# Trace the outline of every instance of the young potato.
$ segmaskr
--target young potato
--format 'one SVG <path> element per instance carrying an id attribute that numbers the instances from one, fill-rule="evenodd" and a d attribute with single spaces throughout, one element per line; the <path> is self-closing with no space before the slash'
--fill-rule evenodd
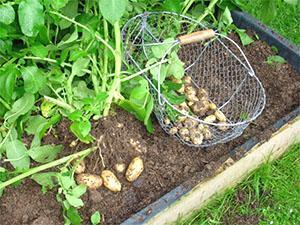
<path id="1" fill-rule="evenodd" d="M 110 191 L 115 192 L 120 192 L 122 187 L 120 182 L 113 172 L 109 170 L 103 170 L 101 174 L 101 177 L 103 181 L 104 186 L 110 190 Z"/>
<path id="2" fill-rule="evenodd" d="M 187 76 L 185 76 L 181 79 L 183 80 L 185 84 L 191 85 L 192 83 L 192 78 L 191 77 L 186 75 Z"/>
<path id="3" fill-rule="evenodd" d="M 83 160 L 75 160 L 73 164 L 75 168 L 74 167 L 74 171 L 77 175 L 78 174 L 84 173 L 86 168 L 85 163 Z"/>
<path id="4" fill-rule="evenodd" d="M 169 131 L 169 133 L 173 135 L 177 133 L 178 132 L 178 128 L 176 127 L 172 127 Z"/>
<path id="5" fill-rule="evenodd" d="M 206 122 L 212 123 L 216 121 L 216 116 L 214 115 L 210 115 L 204 118 L 205 123 Z"/>
<path id="6" fill-rule="evenodd" d="M 192 112 L 197 115 L 200 116 L 204 116 L 207 110 L 207 108 L 202 102 L 198 101 L 194 103 L 191 107 Z"/>
<path id="7" fill-rule="evenodd" d="M 164 120 L 164 122 L 167 126 L 168 125 L 171 123 L 170 119 L 166 117 Z"/>
<path id="8" fill-rule="evenodd" d="M 141 174 L 143 172 L 144 168 L 144 164 L 142 158 L 138 156 L 139 157 L 136 157 L 132 160 L 127 169 L 125 176 L 128 181 L 131 182 L 135 181 Z"/>
<path id="9" fill-rule="evenodd" d="M 187 94 L 186 93 L 186 98 L 188 101 L 195 102 L 196 102 L 200 100 L 195 96 L 197 95 Z"/>
<path id="10" fill-rule="evenodd" d="M 225 125 L 227 125 L 227 122 L 220 122 L 217 124 L 221 124 L 224 126 L 218 126 L 218 129 L 222 131 L 225 131 L 229 129 L 229 127 Z"/>
<path id="11" fill-rule="evenodd" d="M 123 173 L 125 171 L 126 165 L 123 163 L 117 163 L 116 165 L 115 163 L 114 169 L 119 173 Z"/>
<path id="12" fill-rule="evenodd" d="M 213 136 L 209 128 L 204 128 L 202 131 L 202 133 L 204 137 L 204 139 L 209 140 L 207 139 L 212 139 L 212 135 Z"/>
<path id="13" fill-rule="evenodd" d="M 197 90 L 197 94 L 196 94 L 199 99 L 208 99 L 208 94 L 206 90 L 202 88 L 200 88 Z"/>
<path id="14" fill-rule="evenodd" d="M 192 86 L 185 85 L 185 94 L 187 95 L 196 96 L 197 94 L 197 93 L 196 89 Z"/>
<path id="15" fill-rule="evenodd" d="M 196 145 L 200 145 L 203 141 L 203 135 L 199 130 L 194 128 L 195 129 L 190 129 L 190 138 L 192 143 Z"/>
<path id="16" fill-rule="evenodd" d="M 190 118 L 186 118 L 183 122 L 184 126 L 188 128 L 192 128 L 196 126 L 197 126 L 198 122 Z"/>
<path id="17" fill-rule="evenodd" d="M 76 181 L 79 186 L 81 184 L 87 186 L 88 189 L 97 189 L 102 186 L 103 181 L 102 181 L 101 177 L 97 176 L 97 175 L 85 173 L 82 173 L 76 176 Z"/>
<path id="18" fill-rule="evenodd" d="M 212 103 L 209 103 L 209 106 L 210 110 L 216 110 L 217 108 L 216 104 Z"/>
<path id="19" fill-rule="evenodd" d="M 219 110 L 218 110 L 216 111 L 215 111 L 214 115 L 216 116 L 217 120 L 219 120 L 221 122 L 226 122 L 227 120 L 226 116 L 223 114 L 224 113 Z"/>
<path id="20" fill-rule="evenodd" d="M 184 139 L 188 137 L 189 137 L 189 129 L 184 127 L 179 130 L 179 135 Z"/>

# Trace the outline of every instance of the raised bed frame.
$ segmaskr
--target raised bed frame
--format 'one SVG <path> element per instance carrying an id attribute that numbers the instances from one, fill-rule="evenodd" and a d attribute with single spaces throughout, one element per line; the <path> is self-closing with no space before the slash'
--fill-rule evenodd
<path id="1" fill-rule="evenodd" d="M 152 225 L 167 224 L 175 221 L 182 216 L 187 216 L 195 210 L 199 209 L 205 204 L 214 196 L 235 185 L 242 180 L 254 170 L 266 161 L 277 159 L 286 151 L 288 146 L 296 142 L 300 141 L 300 105 L 298 108 L 273 124 L 274 132 L 269 140 L 259 142 L 257 138 L 253 137 L 240 146 L 231 150 L 230 155 L 234 156 L 243 152 L 242 158 L 237 161 L 232 165 L 228 166 L 224 165 L 218 173 L 197 184 L 194 188 L 188 188 L 182 184 L 169 192 L 153 203 L 124 221 L 121 225 Z M 262 40 L 265 40 L 269 45 L 273 45 L 277 47 L 280 55 L 286 59 L 300 73 L 300 49 L 277 34 L 265 25 L 255 19 L 247 14 L 235 10 L 232 14 L 234 22 L 238 27 L 252 30 L 256 32 Z"/>

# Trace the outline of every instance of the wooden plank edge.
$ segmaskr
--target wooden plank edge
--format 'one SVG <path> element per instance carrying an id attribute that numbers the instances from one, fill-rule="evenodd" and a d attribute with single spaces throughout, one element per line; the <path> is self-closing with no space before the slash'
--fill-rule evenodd
<path id="1" fill-rule="evenodd" d="M 188 216 L 196 210 L 200 209 L 203 206 L 215 195 L 221 193 L 227 189 L 234 186 L 241 181 L 255 169 L 268 160 L 273 160 L 278 158 L 285 152 L 287 151 L 288 146 L 296 142 L 300 141 L 300 115 L 275 132 L 269 140 L 263 143 L 260 143 L 256 145 L 241 159 L 220 173 L 209 179 L 196 185 L 194 188 L 172 204 L 167 208 L 152 218 L 144 224 L 153 225 L 167 224 L 175 221 L 182 216 Z"/>

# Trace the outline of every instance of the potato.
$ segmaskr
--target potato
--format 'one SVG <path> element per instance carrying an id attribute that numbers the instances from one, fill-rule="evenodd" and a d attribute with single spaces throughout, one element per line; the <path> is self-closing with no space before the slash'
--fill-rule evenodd
<path id="1" fill-rule="evenodd" d="M 217 108 L 216 104 L 212 103 L 209 103 L 209 106 L 210 110 L 216 110 Z"/>
<path id="2" fill-rule="evenodd" d="M 197 92 L 195 88 L 191 86 L 185 85 L 185 94 L 188 95 L 196 96 L 197 94 Z"/>
<path id="3" fill-rule="evenodd" d="M 184 126 L 188 128 L 192 128 L 196 126 L 197 126 L 198 122 L 190 118 L 186 118 L 183 122 Z"/>
<path id="4" fill-rule="evenodd" d="M 200 116 L 206 115 L 205 114 L 207 110 L 207 108 L 202 102 L 198 101 L 194 103 L 191 107 L 192 112 L 197 115 Z"/>
<path id="5" fill-rule="evenodd" d="M 113 172 L 109 170 L 103 170 L 101 174 L 101 178 L 102 176 L 104 186 L 109 189 L 109 190 L 113 192 L 120 192 L 122 187 L 120 182 Z"/>
<path id="6" fill-rule="evenodd" d="M 139 157 L 135 157 L 130 163 L 127 169 L 125 176 L 128 181 L 131 182 L 135 181 L 141 174 L 143 172 L 144 168 L 144 164 L 142 158 L 138 156 Z"/>
<path id="7" fill-rule="evenodd" d="M 173 135 L 177 133 L 178 132 L 178 128 L 176 127 L 172 127 L 169 131 L 169 133 Z"/>
<path id="8" fill-rule="evenodd" d="M 191 129 L 190 132 L 190 138 L 192 143 L 196 145 L 200 145 L 203 141 L 203 134 L 197 129 Z"/>
<path id="9" fill-rule="evenodd" d="M 226 116 L 219 110 L 218 110 L 216 111 L 215 111 L 214 115 L 216 116 L 217 120 L 219 120 L 221 122 L 226 122 L 227 120 Z"/>
<path id="10" fill-rule="evenodd" d="M 218 126 L 218 129 L 222 131 L 225 131 L 229 129 L 229 126 L 225 126 L 227 125 L 227 122 L 220 122 L 217 124 L 221 124 L 224 126 Z"/>
<path id="11" fill-rule="evenodd" d="M 102 186 L 103 181 L 102 181 L 101 177 L 93 174 L 83 173 L 80 174 L 76 176 L 76 181 L 79 186 L 81 184 L 87 186 L 87 188 L 92 189 L 97 189 Z"/>
<path id="12" fill-rule="evenodd" d="M 216 121 L 216 116 L 214 115 L 210 115 L 206 117 L 205 117 L 204 121 L 207 122 L 212 123 Z"/>
<path id="13" fill-rule="evenodd" d="M 207 139 L 212 139 L 212 135 L 213 136 L 209 128 L 204 128 L 202 131 L 202 133 L 204 137 L 204 139 L 209 140 Z"/>
<path id="14" fill-rule="evenodd" d="M 74 170 L 75 173 L 78 174 L 84 173 L 86 168 L 85 163 L 83 160 L 75 160 L 77 161 L 73 161 L 75 162 L 71 164 L 75 165 L 73 166 L 75 167 Z"/>
<path id="15" fill-rule="evenodd" d="M 196 94 L 199 99 L 207 99 L 208 98 L 208 94 L 206 90 L 202 88 L 200 88 L 197 90 L 197 94 Z"/>
<path id="16" fill-rule="evenodd" d="M 181 128 L 179 131 L 179 134 L 184 140 L 188 138 L 186 137 L 189 137 L 189 129 L 185 128 Z"/>
<path id="17" fill-rule="evenodd" d="M 199 124 L 197 127 L 198 130 L 201 131 L 206 128 L 204 126 L 203 124 Z"/>
<path id="18" fill-rule="evenodd" d="M 189 111 L 189 108 L 186 102 L 182 102 L 184 103 L 179 104 L 178 107 L 180 110 Z"/>
<path id="19" fill-rule="evenodd" d="M 187 84 L 191 85 L 192 83 L 192 78 L 189 76 L 185 76 L 181 79 L 183 80 L 185 84 Z"/>
<path id="20" fill-rule="evenodd" d="M 170 119 L 166 117 L 164 120 L 164 122 L 167 126 L 168 125 L 171 123 Z"/>
<path id="21" fill-rule="evenodd" d="M 200 100 L 195 96 L 197 95 L 187 94 L 186 93 L 186 98 L 188 101 L 195 102 L 196 102 Z"/>
<path id="22" fill-rule="evenodd" d="M 123 163 L 117 163 L 117 165 L 116 163 L 114 167 L 117 172 L 122 173 L 126 170 L 125 169 L 126 165 Z"/>
<path id="23" fill-rule="evenodd" d="M 177 90 L 178 93 L 183 94 L 185 89 L 185 86 L 183 84 L 180 89 Z"/>

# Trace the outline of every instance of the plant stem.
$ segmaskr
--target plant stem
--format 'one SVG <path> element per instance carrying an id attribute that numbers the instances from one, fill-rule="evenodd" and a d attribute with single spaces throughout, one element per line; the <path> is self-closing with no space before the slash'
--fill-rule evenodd
<path id="1" fill-rule="evenodd" d="M 196 20 L 199 22 L 200 22 L 207 16 L 208 16 L 216 4 L 219 0 L 211 0 L 208 6 L 205 10 L 205 12 Z"/>
<path id="2" fill-rule="evenodd" d="M 103 75 L 101 90 L 104 91 L 105 91 L 106 87 L 107 80 L 108 68 L 108 50 L 106 46 L 104 46 L 104 48 L 103 69 L 104 77 Z M 109 36 L 108 29 L 108 25 L 107 21 L 103 18 L 104 34 L 104 38 L 106 42 L 108 42 Z"/>
<path id="3" fill-rule="evenodd" d="M 74 109 L 73 107 L 65 102 L 58 100 L 48 96 L 44 96 L 44 99 L 52 103 L 65 109 L 69 111 L 73 111 Z"/>
<path id="4" fill-rule="evenodd" d="M 185 15 L 195 1 L 196 0 L 187 0 L 184 4 L 184 8 L 182 12 L 183 15 Z"/>
<path id="5" fill-rule="evenodd" d="M 64 16 L 64 15 L 54 11 L 50 11 L 50 13 L 54 14 L 74 24 L 82 28 L 90 33 L 96 37 L 96 39 L 103 43 L 114 55 L 116 54 L 114 49 L 110 46 L 110 44 L 103 39 L 97 34 L 93 32 L 87 27 L 84 25 L 80 23 L 79 23 L 73 19 L 69 18 L 70 17 Z"/>
<path id="6" fill-rule="evenodd" d="M 43 165 L 36 167 L 33 168 L 24 173 L 21 174 L 5 182 L 1 183 L 0 184 L 0 190 L 14 183 L 32 175 L 42 171 L 45 170 L 52 168 L 67 162 L 70 160 L 72 160 L 82 156 L 85 155 L 89 154 L 97 148 L 95 147 L 93 147 L 73 154 L 62 158 Z"/>
<path id="7" fill-rule="evenodd" d="M 115 44 L 116 47 L 115 52 L 115 75 L 111 88 L 108 93 L 108 97 L 106 102 L 103 114 L 105 116 L 107 116 L 109 112 L 110 108 L 112 102 L 116 92 L 119 93 L 120 89 L 120 77 L 122 61 L 121 54 L 121 34 L 120 30 L 119 21 L 118 21 L 114 24 Z"/>
<path id="8" fill-rule="evenodd" d="M 145 68 L 142 70 L 141 70 L 138 72 L 129 76 L 125 76 L 127 77 L 121 79 L 121 82 L 124 82 L 128 80 L 133 79 L 133 78 L 138 76 L 150 70 L 155 67 L 159 66 L 159 65 L 167 62 L 168 60 L 169 59 L 165 59 L 163 60 L 158 62 L 150 66 Z"/>
<path id="9" fill-rule="evenodd" d="M 11 108 L 9 104 L 3 99 L 0 97 L 0 103 L 2 103 L 4 107 L 8 109 L 9 110 L 11 110 Z"/>

